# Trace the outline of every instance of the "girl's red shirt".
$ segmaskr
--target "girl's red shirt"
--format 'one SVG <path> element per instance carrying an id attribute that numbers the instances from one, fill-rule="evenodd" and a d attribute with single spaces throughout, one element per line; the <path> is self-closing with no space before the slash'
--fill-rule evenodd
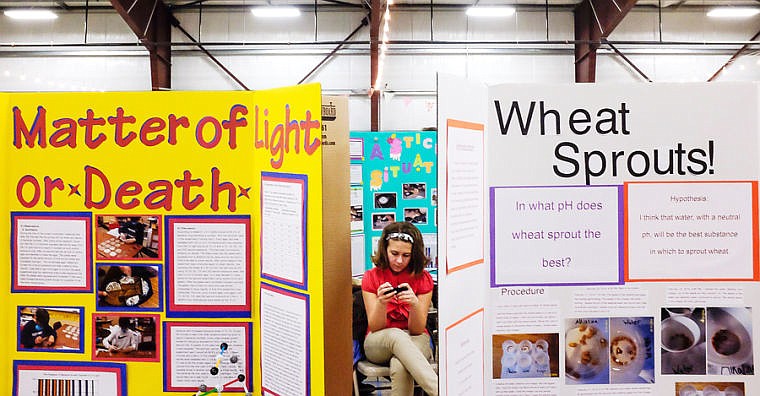
<path id="1" fill-rule="evenodd" d="M 393 287 L 397 287 L 403 283 L 408 283 L 412 290 L 416 295 L 420 295 L 432 292 L 434 285 L 432 277 L 428 272 L 423 270 L 421 274 L 415 276 L 410 271 L 403 271 L 399 273 L 395 273 L 389 269 L 382 269 L 375 267 L 365 272 L 362 281 L 362 290 L 371 293 L 376 294 L 379 287 L 382 283 L 389 282 Z M 387 304 L 386 327 L 393 327 L 408 330 L 409 306 L 393 298 Z"/>

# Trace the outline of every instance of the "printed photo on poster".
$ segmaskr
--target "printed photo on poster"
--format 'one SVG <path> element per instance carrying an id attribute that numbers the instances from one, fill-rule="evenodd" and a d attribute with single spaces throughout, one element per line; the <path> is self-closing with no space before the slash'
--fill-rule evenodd
<path id="1" fill-rule="evenodd" d="M 423 233 L 422 235 L 425 248 L 425 256 L 431 260 L 426 264 L 426 269 L 430 272 L 434 279 L 437 279 L 438 258 L 438 245 L 437 234 L 433 234 Z"/>
<path id="2" fill-rule="evenodd" d="M 363 209 L 362 205 L 351 205 L 350 208 L 350 220 L 352 223 L 355 222 L 361 222 L 363 219 Z"/>
<path id="3" fill-rule="evenodd" d="M 98 260 L 162 260 L 161 245 L 162 225 L 158 216 L 118 215 L 99 215 L 95 217 L 97 222 L 96 235 L 96 251 Z"/>
<path id="4" fill-rule="evenodd" d="M 623 318 L 610 318 L 610 383 L 625 383 L 629 384 L 640 383 L 653 383 L 655 378 L 654 367 L 654 317 L 627 317 Z"/>
<path id="5" fill-rule="evenodd" d="M 402 187 L 403 195 L 403 199 L 425 199 L 427 195 L 426 188 L 426 183 L 403 183 Z"/>
<path id="6" fill-rule="evenodd" d="M 675 396 L 746 396 L 744 383 L 738 382 L 675 382 Z"/>
<path id="7" fill-rule="evenodd" d="M 381 230 L 385 228 L 389 224 L 395 222 L 395 213 L 373 213 L 372 216 L 372 230 Z"/>
<path id="8" fill-rule="evenodd" d="M 660 337 L 661 341 L 661 374 L 692 375 L 705 375 L 706 369 L 705 320 L 706 321 L 705 309 L 700 307 L 669 307 L 661 309 Z"/>
<path id="9" fill-rule="evenodd" d="M 384 192 L 386 193 L 374 193 L 374 207 L 379 209 L 380 208 L 385 208 L 392 209 L 397 207 L 397 193 L 390 193 Z"/>
<path id="10" fill-rule="evenodd" d="M 97 264 L 97 296 L 96 305 L 98 310 L 107 311 L 132 310 L 160 311 L 162 307 L 161 299 L 162 295 L 161 288 L 160 265 L 141 265 L 137 264 L 121 265 L 107 265 Z"/>
<path id="11" fill-rule="evenodd" d="M 92 356 L 94 360 L 140 361 L 153 362 L 159 361 L 158 347 L 160 338 L 159 315 L 113 314 L 93 314 L 93 335 Z"/>
<path id="12" fill-rule="evenodd" d="M 428 224 L 428 208 L 424 207 L 419 208 L 408 208 L 404 209 L 404 220 L 413 224 Z"/>
<path id="13" fill-rule="evenodd" d="M 13 396 L 56 396 L 60 395 L 85 396 L 95 395 L 100 396 L 127 396 L 126 364 L 122 363 L 51 361 L 30 361 L 18 360 L 13 362 L 14 371 Z"/>
<path id="14" fill-rule="evenodd" d="M 66 352 L 83 352 L 83 337 L 79 335 L 83 325 L 83 307 L 26 306 L 18 306 L 18 351 Z"/>
<path id="15" fill-rule="evenodd" d="M 559 333 L 553 333 L 531 334 L 524 333 L 520 334 L 492 334 L 493 364 L 493 379 L 531 378 L 554 377 L 559 377 Z"/>
<path id="16" fill-rule="evenodd" d="M 609 320 L 605 318 L 578 318 L 566 320 L 565 343 L 565 379 L 567 384 L 609 384 Z"/>
<path id="17" fill-rule="evenodd" d="M 707 307 L 706 340 L 708 374 L 723 375 L 754 375 L 752 327 L 752 309 L 748 307 Z"/>

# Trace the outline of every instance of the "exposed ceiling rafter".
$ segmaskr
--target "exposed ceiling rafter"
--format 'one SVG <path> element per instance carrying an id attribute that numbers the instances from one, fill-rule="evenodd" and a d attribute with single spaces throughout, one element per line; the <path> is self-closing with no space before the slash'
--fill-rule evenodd
<path id="1" fill-rule="evenodd" d="M 148 51 L 150 57 L 152 90 L 171 89 L 171 27 L 174 19 L 163 0 L 110 0 L 113 7 L 124 20 Z"/>
<path id="2" fill-rule="evenodd" d="M 574 17 L 575 39 L 577 43 L 575 47 L 575 82 L 595 82 L 596 52 L 604 38 L 606 39 L 636 4 L 637 0 L 584 0 L 574 11 Z"/>
<path id="3" fill-rule="evenodd" d="M 379 67 L 379 58 L 380 30 L 382 15 L 382 9 L 384 4 L 384 0 L 370 0 L 370 31 L 369 35 L 370 41 L 370 77 L 369 86 L 372 87 L 377 78 Z M 372 132 L 380 130 L 380 91 L 376 90 L 370 89 L 370 123 Z"/>

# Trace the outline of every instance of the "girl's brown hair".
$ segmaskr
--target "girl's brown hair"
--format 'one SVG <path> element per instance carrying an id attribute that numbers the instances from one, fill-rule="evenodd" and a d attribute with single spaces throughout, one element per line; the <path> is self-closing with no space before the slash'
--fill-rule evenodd
<path id="1" fill-rule="evenodd" d="M 387 255 L 388 240 L 391 239 L 412 243 L 411 258 L 407 268 L 412 274 L 417 275 L 421 274 L 430 259 L 425 254 L 425 250 L 422 235 L 418 228 L 409 222 L 395 222 L 389 224 L 384 228 L 378 243 L 376 255 L 372 256 L 372 261 L 376 267 L 383 269 L 389 268 L 389 263 Z M 412 238 L 410 242 L 408 236 Z"/>

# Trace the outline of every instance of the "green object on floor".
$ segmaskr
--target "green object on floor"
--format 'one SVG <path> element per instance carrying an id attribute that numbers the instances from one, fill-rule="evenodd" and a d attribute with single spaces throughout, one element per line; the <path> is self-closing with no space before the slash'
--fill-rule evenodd
<path id="1" fill-rule="evenodd" d="M 210 390 L 205 392 L 198 396 L 205 396 L 217 391 L 217 390 L 218 389 L 214 388 Z"/>

